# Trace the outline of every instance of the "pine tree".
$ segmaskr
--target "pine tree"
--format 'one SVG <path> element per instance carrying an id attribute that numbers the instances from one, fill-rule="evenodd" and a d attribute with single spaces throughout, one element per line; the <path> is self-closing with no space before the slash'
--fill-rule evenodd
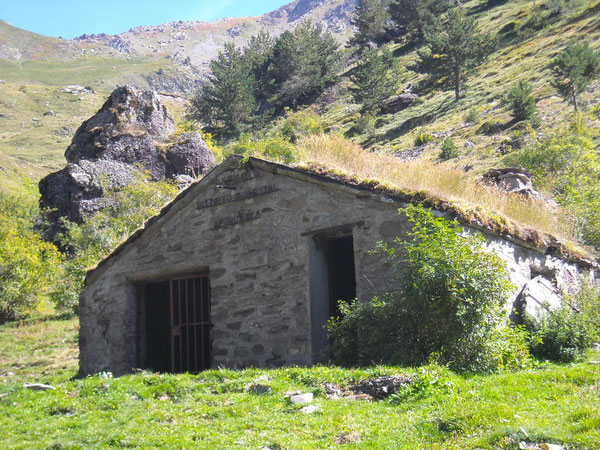
<path id="1" fill-rule="evenodd" d="M 424 35 L 424 29 L 438 17 L 447 11 L 454 5 L 452 1 L 446 0 L 391 0 L 388 9 L 390 22 L 389 33 L 396 37 L 403 37 L 409 41 L 413 41 L 420 40 Z"/>
<path id="2" fill-rule="evenodd" d="M 416 72 L 428 74 L 430 83 L 452 88 L 455 93 L 455 99 L 459 100 L 464 80 L 468 72 L 482 63 L 493 50 L 494 43 L 489 35 L 479 32 L 474 19 L 466 16 L 462 10 L 456 9 L 451 9 L 444 20 L 436 19 L 424 29 L 426 48 L 418 52 L 419 59 L 413 67 Z"/>
<path id="3" fill-rule="evenodd" d="M 579 44 L 575 40 L 571 40 L 559 56 L 553 61 L 552 68 L 555 79 L 552 83 L 562 97 L 573 105 L 575 111 L 578 111 L 579 105 L 578 98 L 579 94 L 587 88 L 592 80 L 600 74 L 600 55 L 592 50 L 587 44 Z"/>
<path id="4" fill-rule="evenodd" d="M 535 118 L 537 111 L 536 99 L 532 96 L 533 89 L 532 84 L 524 80 L 520 80 L 509 89 L 506 96 L 506 100 L 511 110 L 514 119 L 518 121 L 527 120 L 531 120 Z"/>
<path id="5" fill-rule="evenodd" d="M 359 0 L 351 23 L 356 27 L 356 31 L 347 44 L 350 46 L 355 46 L 360 49 L 372 43 L 376 44 L 380 44 L 384 42 L 386 37 L 387 31 L 386 29 L 388 20 L 388 4 L 389 0 Z"/>
<path id="6" fill-rule="evenodd" d="M 246 48 L 244 50 L 244 57 L 255 79 L 255 93 L 258 101 L 265 101 L 268 97 L 270 93 L 270 78 L 268 72 L 268 66 L 273 54 L 273 49 L 275 41 L 267 31 L 261 30 L 258 34 L 251 37 Z"/>
<path id="7" fill-rule="evenodd" d="M 336 79 L 341 57 L 338 44 L 333 36 L 319 25 L 315 25 L 307 21 L 297 26 L 293 32 L 285 32 L 276 40 L 273 50 L 273 56 L 270 63 L 270 75 L 272 79 L 274 91 L 274 103 L 281 108 L 288 106 L 296 106 L 306 100 L 312 95 L 319 93 L 330 83 Z"/>
<path id="8" fill-rule="evenodd" d="M 219 52 L 218 57 L 210 63 L 211 72 L 206 83 L 192 101 L 192 117 L 209 125 L 216 133 L 226 136 L 238 136 L 253 120 L 253 114 L 256 108 L 256 101 L 254 92 L 255 80 L 250 67 L 240 51 L 232 42 L 224 45 L 224 50 Z"/>
<path id="9" fill-rule="evenodd" d="M 381 53 L 375 49 L 370 49 L 366 51 L 361 60 L 355 68 L 350 78 L 354 85 L 350 89 L 355 102 L 361 104 L 363 113 L 368 114 L 376 114 L 382 107 L 386 99 L 393 95 L 395 90 L 395 82 L 388 72 L 392 63 L 392 58 L 388 48 L 384 47 Z"/>

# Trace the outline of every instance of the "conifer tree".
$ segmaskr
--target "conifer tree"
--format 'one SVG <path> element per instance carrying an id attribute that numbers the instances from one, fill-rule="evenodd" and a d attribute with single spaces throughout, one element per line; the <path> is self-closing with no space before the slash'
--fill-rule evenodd
<path id="1" fill-rule="evenodd" d="M 296 106 L 322 90 L 330 83 L 336 79 L 341 57 L 338 44 L 330 32 L 326 31 L 319 25 L 314 25 L 308 21 L 302 23 L 295 28 L 293 32 L 286 31 L 276 40 L 270 64 L 270 70 L 274 91 L 274 103 L 281 108 L 288 106 Z"/>
<path id="2" fill-rule="evenodd" d="M 493 50 L 494 43 L 490 36 L 479 31 L 474 19 L 466 16 L 461 9 L 451 9 L 446 16 L 445 20 L 436 19 L 424 29 L 424 33 L 426 44 L 426 48 L 418 52 L 419 59 L 413 67 L 416 72 L 429 75 L 429 83 L 449 87 L 454 90 L 456 100 L 460 99 L 461 91 L 467 73 L 482 63 Z"/>
<path id="3" fill-rule="evenodd" d="M 371 49 L 367 50 L 360 61 L 355 68 L 350 78 L 354 85 L 350 89 L 355 102 L 361 104 L 363 113 L 370 114 L 376 114 L 382 107 L 386 99 L 393 95 L 395 90 L 395 82 L 388 72 L 392 64 L 392 57 L 388 48 L 384 47 L 381 53 L 375 49 Z"/>
<path id="4" fill-rule="evenodd" d="M 409 41 L 415 41 L 423 38 L 425 28 L 430 24 L 438 17 L 450 9 L 454 5 L 452 1 L 446 0 L 391 0 L 388 8 L 390 24 L 389 29 L 389 33 L 396 37 L 403 37 Z"/>
<path id="5" fill-rule="evenodd" d="M 360 49 L 372 43 L 376 44 L 380 44 L 385 41 L 387 30 L 386 30 L 388 19 L 388 4 L 389 0 L 359 0 L 351 23 L 356 27 L 356 31 L 349 41 L 347 45 L 357 47 Z"/>
<path id="6" fill-rule="evenodd" d="M 256 101 L 254 92 L 255 80 L 248 62 L 243 56 L 242 52 L 232 43 L 227 43 L 219 53 L 217 58 L 210 63 L 211 72 L 208 78 L 208 82 L 201 88 L 198 94 L 192 101 L 192 117 L 207 124 L 218 134 L 230 137 L 239 135 L 253 121 L 253 114 L 256 108 Z"/>
<path id="7" fill-rule="evenodd" d="M 537 111 L 536 98 L 532 95 L 533 91 L 533 86 L 527 80 L 520 80 L 507 91 L 506 100 L 509 106 L 515 120 L 519 121 L 526 120 L 534 120 L 536 116 Z"/>
<path id="8" fill-rule="evenodd" d="M 592 80 L 600 74 L 600 55 L 592 50 L 588 44 L 580 44 L 573 40 L 571 40 L 566 47 L 556 59 L 555 58 L 552 65 L 553 73 L 555 78 L 552 84 L 563 98 L 573 105 L 575 111 L 577 112 L 579 108 L 578 95 L 588 87 Z"/>
<path id="9" fill-rule="evenodd" d="M 246 48 L 244 50 L 244 57 L 255 79 L 255 94 L 258 101 L 262 101 L 266 100 L 270 92 L 270 78 L 268 72 L 268 66 L 273 54 L 273 49 L 275 41 L 267 31 L 261 30 L 258 34 L 251 37 Z"/>

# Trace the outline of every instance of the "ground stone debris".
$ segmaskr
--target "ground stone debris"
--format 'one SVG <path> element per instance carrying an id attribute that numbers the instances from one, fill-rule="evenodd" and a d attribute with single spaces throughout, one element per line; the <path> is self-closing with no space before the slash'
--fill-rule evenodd
<path id="1" fill-rule="evenodd" d="M 364 380 L 361 381 L 352 387 L 352 391 L 357 394 L 365 394 L 377 399 L 384 399 L 397 392 L 399 387 L 406 384 L 410 384 L 412 380 L 410 377 L 402 375 L 396 375 L 394 376 L 387 376 Z"/>
<path id="2" fill-rule="evenodd" d="M 307 405 L 309 406 L 302 407 L 299 411 L 300 413 L 305 414 L 311 414 L 319 410 L 319 407 L 314 405 Z"/>
<path id="3" fill-rule="evenodd" d="M 310 403 L 312 402 L 314 397 L 312 393 L 299 393 L 301 394 L 296 394 L 289 396 L 289 401 L 293 404 L 301 404 Z"/>
<path id="4" fill-rule="evenodd" d="M 55 387 L 48 385 L 37 383 L 33 383 L 35 384 L 24 384 L 24 388 L 26 389 L 40 391 L 53 390 L 57 389 Z"/>

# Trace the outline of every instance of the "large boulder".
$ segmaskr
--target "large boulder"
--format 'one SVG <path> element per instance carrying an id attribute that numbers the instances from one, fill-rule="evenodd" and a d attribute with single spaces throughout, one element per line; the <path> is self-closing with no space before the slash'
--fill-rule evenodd
<path id="1" fill-rule="evenodd" d="M 401 94 L 392 96 L 386 100 L 384 104 L 382 109 L 382 113 L 387 114 L 394 114 L 407 108 L 418 98 L 418 95 L 410 92 L 406 92 Z"/>
<path id="2" fill-rule="evenodd" d="M 539 275 L 532 279 L 524 285 L 521 291 L 515 300 L 513 320 L 518 323 L 522 322 L 523 318 L 527 317 L 531 320 L 538 321 L 548 312 L 559 308 L 564 302 L 563 295 L 559 288 L 546 277 Z"/>
<path id="3" fill-rule="evenodd" d="M 539 199 L 543 199 L 543 195 L 533 188 L 532 175 L 527 169 L 521 168 L 499 168 L 490 170 L 482 176 L 484 180 L 508 192 L 517 193 L 529 198 Z"/>
<path id="4" fill-rule="evenodd" d="M 130 86 L 123 86 L 116 89 L 98 112 L 80 126 L 65 154 L 67 167 L 46 177 L 40 182 L 41 208 L 49 210 L 48 217 L 51 227 L 47 235 L 51 240 L 59 229 L 59 220 L 62 216 L 80 224 L 103 206 L 103 196 L 106 189 L 123 187 L 132 182 L 136 170 L 145 170 L 153 181 L 169 179 L 180 180 L 182 176 L 189 177 L 199 176 L 215 164 L 215 158 L 200 134 L 196 132 L 177 134 L 174 120 L 156 93 L 151 91 L 140 91 Z"/>
<path id="5" fill-rule="evenodd" d="M 186 175 L 199 176 L 201 172 L 215 163 L 215 157 L 199 133 L 194 132 L 180 134 L 176 137 L 165 153 L 165 157 L 168 162 L 166 175 L 170 178 L 174 178 L 181 174 Z"/>

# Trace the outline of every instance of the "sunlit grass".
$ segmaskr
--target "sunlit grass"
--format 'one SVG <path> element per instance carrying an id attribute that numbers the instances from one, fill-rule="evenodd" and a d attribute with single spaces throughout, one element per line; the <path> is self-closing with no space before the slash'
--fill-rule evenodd
<path id="1" fill-rule="evenodd" d="M 216 369 L 196 375 L 164 375 L 144 372 L 118 378 L 99 376 L 76 380 L 77 334 L 76 321 L 50 321 L 0 327 L 0 448 L 110 448 L 121 447 L 144 448 L 334 448 L 340 435 L 351 432 L 358 440 L 343 447 L 352 448 L 419 448 L 470 449 L 519 448 L 520 442 L 560 444 L 568 448 L 597 448 L 600 441 L 600 389 L 598 367 L 585 362 L 563 366 L 546 364 L 535 370 L 489 375 L 460 376 L 438 366 L 429 366 L 419 369 L 400 367 L 374 367 L 359 369 L 332 367 L 230 370 Z M 325 394 L 324 383 L 333 383 L 345 388 L 362 379 L 384 375 L 433 373 L 438 381 L 418 394 L 396 402 L 329 399 Z M 307 415 L 299 411 L 305 405 L 289 405 L 283 394 L 291 390 L 313 392 L 316 411 Z M 270 394 L 253 395 L 245 388 L 254 381 L 271 386 Z M 32 382 L 51 384 L 56 389 L 43 392 L 24 389 L 23 384 Z"/>
<path id="2" fill-rule="evenodd" d="M 563 216 L 557 209 L 552 209 L 542 202 L 524 198 L 523 196 L 509 193 L 479 182 L 465 172 L 443 164 L 436 164 L 422 160 L 404 161 L 386 154 L 380 154 L 366 151 L 359 146 L 342 137 L 334 135 L 313 135 L 301 139 L 298 144 L 299 158 L 306 162 L 312 161 L 329 168 L 341 170 L 363 179 L 377 179 L 403 190 L 425 191 L 434 197 L 446 199 L 450 201 L 483 208 L 492 216 L 503 215 L 523 225 L 558 236 L 574 240 L 571 226 L 559 217 Z"/>

